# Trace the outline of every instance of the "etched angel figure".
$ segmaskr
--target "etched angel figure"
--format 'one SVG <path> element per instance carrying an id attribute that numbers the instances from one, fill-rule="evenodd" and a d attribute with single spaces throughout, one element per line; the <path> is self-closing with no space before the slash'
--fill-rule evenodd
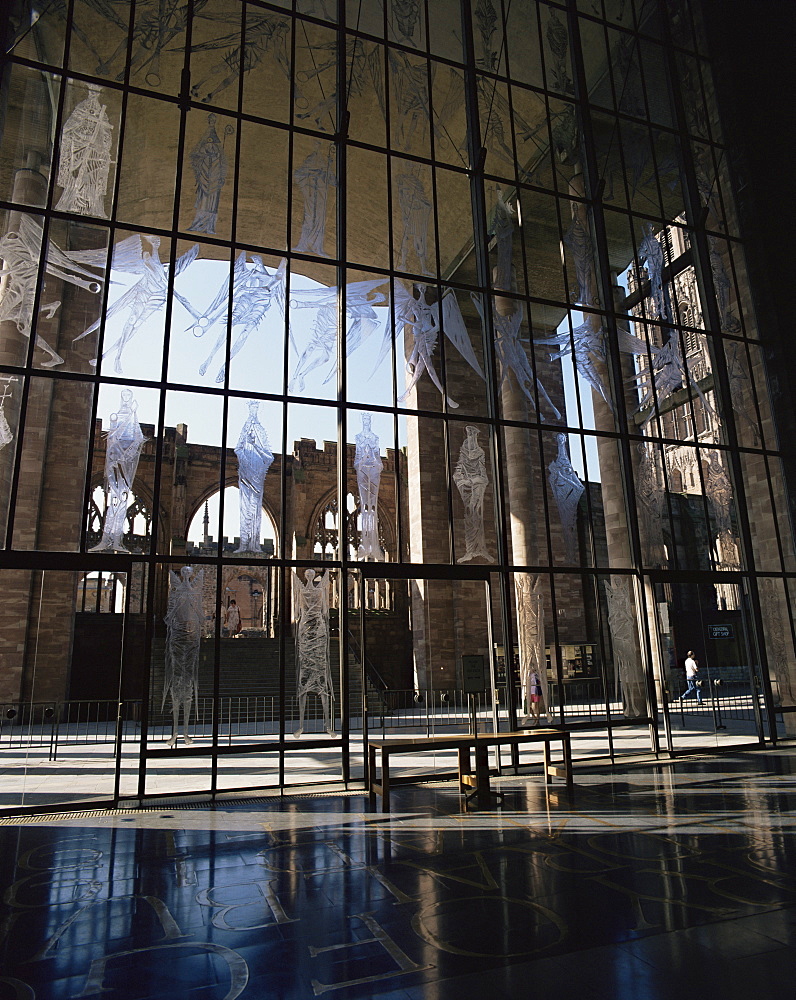
<path id="1" fill-rule="evenodd" d="M 240 329 L 230 347 L 230 360 L 236 356 L 252 332 L 259 328 L 274 301 L 284 317 L 285 299 L 285 278 L 287 263 L 284 257 L 274 274 L 269 274 L 260 256 L 252 254 L 252 268 L 247 267 L 247 251 L 241 251 L 236 259 L 233 274 L 231 329 Z M 199 368 L 200 375 L 204 376 L 217 353 L 224 347 L 227 337 L 227 321 L 229 301 L 229 282 L 226 278 L 221 284 L 214 300 L 200 317 L 193 328 L 194 336 L 201 337 L 217 323 L 223 326 L 209 355 Z M 220 367 L 215 379 L 218 384 L 223 383 L 226 372 L 226 363 Z"/>
<path id="2" fill-rule="evenodd" d="M 129 68 L 131 79 L 146 69 L 145 80 L 150 87 L 159 87 L 161 83 L 161 57 L 164 51 L 178 51 L 177 46 L 168 47 L 177 37 L 185 32 L 189 13 L 197 15 L 210 0 L 193 0 L 189 7 L 190 0 L 158 0 L 157 4 L 138 4 L 133 32 L 133 45 Z M 113 19 L 123 32 L 123 37 L 114 52 L 97 66 L 96 73 L 103 75 L 109 74 L 111 66 L 121 57 L 127 56 L 129 17 L 125 9 L 122 21 L 118 16 Z M 90 0 L 90 5 L 96 9 L 101 6 L 107 11 L 105 0 Z M 116 76 L 117 81 L 123 80 L 126 74 L 123 68 Z"/>
<path id="3" fill-rule="evenodd" d="M 329 188 L 337 185 L 332 160 L 334 149 L 331 143 L 327 143 L 327 153 L 321 153 L 321 140 L 316 140 L 312 151 L 294 172 L 294 180 L 301 190 L 304 201 L 304 217 L 299 242 L 293 249 L 298 252 L 310 253 L 320 256 L 329 256 L 324 251 L 327 205 Z"/>
<path id="4" fill-rule="evenodd" d="M 227 162 L 222 142 L 216 130 L 216 115 L 211 113 L 207 117 L 207 128 L 204 134 L 190 154 L 190 162 L 194 174 L 196 194 L 194 219 L 189 227 L 190 231 L 215 234 L 221 191 L 225 184 L 227 173 Z"/>
<path id="5" fill-rule="evenodd" d="M 666 294 L 662 280 L 662 274 L 664 263 L 664 254 L 661 244 L 654 234 L 654 225 L 648 221 L 644 226 L 644 237 L 638 247 L 638 256 L 639 262 L 646 265 L 650 286 L 650 295 L 657 315 L 653 317 L 668 320 L 669 314 L 666 302 Z"/>
<path id="6" fill-rule="evenodd" d="M 105 472 L 106 490 L 106 507 L 101 540 L 88 551 L 95 552 L 107 551 L 128 552 L 123 542 L 128 507 L 132 496 L 133 485 L 142 449 L 146 441 L 137 417 L 138 404 L 129 388 L 122 388 L 121 401 L 117 412 L 111 414 L 109 428 L 106 434 Z"/>
<path id="7" fill-rule="evenodd" d="M 12 395 L 11 383 L 19 381 L 16 377 L 10 376 L 0 376 L 0 384 L 2 384 L 2 394 L 0 397 L 0 450 L 7 446 L 13 439 L 13 434 L 7 420 L 5 413 L 5 405 L 6 399 Z"/>
<path id="8" fill-rule="evenodd" d="M 160 238 L 153 236 L 142 236 L 139 245 L 139 253 L 122 261 L 114 255 L 113 269 L 132 272 L 141 275 L 140 279 L 107 310 L 106 321 L 119 314 L 127 312 L 127 318 L 119 336 L 102 354 L 103 361 L 115 351 L 114 370 L 119 375 L 123 374 L 122 360 L 124 349 L 147 320 L 166 305 L 169 290 L 168 267 L 161 262 L 159 254 Z M 200 246 L 196 244 L 178 258 L 175 264 L 175 276 L 184 271 L 198 256 Z M 100 327 L 102 319 L 98 319 L 72 341 L 79 341 Z M 196 315 L 193 306 L 174 288 L 173 295 L 192 315 Z M 143 250 L 143 242 L 149 243 L 150 250 Z"/>
<path id="9" fill-rule="evenodd" d="M 6 233 L 0 240 L 0 256 L 3 262 L 0 277 L 4 279 L 0 288 L 0 322 L 9 321 L 15 323 L 20 333 L 29 337 L 33 326 L 36 285 L 42 250 L 43 234 L 41 226 L 29 216 L 21 213 L 17 230 Z M 64 252 L 50 239 L 47 246 L 45 270 L 47 274 L 87 290 L 93 294 L 98 294 L 102 286 L 96 275 L 81 266 L 84 254 Z M 64 359 L 36 332 L 34 343 L 50 357 L 41 367 L 52 367 L 62 364 Z M 60 299 L 47 303 L 40 303 L 39 312 L 51 320 L 61 304 Z"/>
<path id="10" fill-rule="evenodd" d="M 294 594 L 293 608 L 296 625 L 296 650 L 297 694 L 299 713 L 299 726 L 293 735 L 297 738 L 303 733 L 307 698 L 310 693 L 316 694 L 322 705 L 326 733 L 334 736 L 334 724 L 332 716 L 333 692 L 330 666 L 329 609 L 330 576 L 328 568 L 319 579 L 314 569 L 306 569 L 304 583 L 293 570 Z"/>
<path id="11" fill-rule="evenodd" d="M 500 368 L 500 387 L 508 381 L 510 371 L 514 374 L 517 384 L 535 411 L 536 407 L 532 388 L 535 383 L 539 392 L 550 408 L 556 420 L 560 420 L 562 414 L 554 405 L 542 383 L 534 374 L 525 350 L 519 338 L 519 332 L 523 322 L 523 310 L 521 304 L 517 302 L 512 312 L 507 314 L 502 314 L 497 307 L 493 311 L 494 334 L 496 355 Z M 484 322 L 485 318 L 480 297 L 475 293 L 470 294 L 476 309 Z M 544 417 L 541 413 L 538 418 L 544 423 Z"/>
<path id="12" fill-rule="evenodd" d="M 558 333 L 553 337 L 538 339 L 535 343 L 545 345 L 558 346 L 559 350 L 549 355 L 551 361 L 559 360 L 571 354 L 578 374 L 599 394 L 612 411 L 613 405 L 596 364 L 606 362 L 606 354 L 603 329 L 598 325 L 596 329 L 591 316 L 585 322 L 572 330 L 571 335 L 568 330 Z"/>
<path id="13" fill-rule="evenodd" d="M 320 366 L 330 365 L 323 384 L 328 383 L 337 371 L 337 340 L 339 305 L 339 298 L 337 285 L 327 288 L 296 291 L 290 302 L 291 309 L 310 308 L 317 309 L 311 336 L 299 359 L 288 386 L 290 393 L 304 392 L 306 375 Z M 350 356 L 378 325 L 378 316 L 374 307 L 386 305 L 387 299 L 385 295 L 374 291 L 388 279 L 381 278 L 368 281 L 349 283 L 345 288 L 345 305 L 346 317 L 349 324 L 346 333 L 346 355 Z"/>
<path id="14" fill-rule="evenodd" d="M 193 701 L 198 702 L 198 673 L 200 645 L 204 627 L 204 614 L 202 601 L 204 582 L 204 569 L 195 574 L 192 566 L 182 566 L 179 577 L 173 570 L 169 570 L 169 597 L 166 617 L 165 678 L 161 708 L 165 706 L 167 695 L 171 700 L 173 723 L 172 735 L 168 743 L 169 748 L 175 748 L 178 738 L 179 711 L 183 709 L 183 738 L 186 745 L 191 745 L 194 741 L 187 735 Z"/>
<path id="15" fill-rule="evenodd" d="M 261 552 L 261 528 L 264 482 L 274 457 L 270 449 L 266 432 L 258 418 L 259 400 L 248 400 L 249 414 L 242 428 L 235 450 L 238 461 L 238 473 L 240 516 L 240 544 L 235 554 Z"/>
<path id="16" fill-rule="evenodd" d="M 442 302 L 427 303 L 427 286 L 422 283 L 416 284 L 417 298 L 400 282 L 395 282 L 392 324 L 388 324 L 385 330 L 383 346 L 373 370 L 377 370 L 389 351 L 391 339 L 408 330 L 413 336 L 412 349 L 406 363 L 406 370 L 410 378 L 406 389 L 398 398 L 399 403 L 404 401 L 422 376 L 423 372 L 427 371 L 434 385 L 444 395 L 444 388 L 432 361 L 440 330 L 481 379 L 485 378 L 475 353 L 454 291 L 450 288 L 443 291 Z M 452 398 L 445 396 L 448 406 L 456 409 L 458 405 Z"/>
<path id="17" fill-rule="evenodd" d="M 63 189 L 61 196 L 55 207 L 61 211 L 106 218 L 104 200 L 106 195 L 111 159 L 112 126 L 108 118 L 105 106 L 98 102 L 102 88 L 93 84 L 88 84 L 88 97 L 76 105 L 63 127 L 60 140 L 60 149 L 57 182 Z"/>
<path id="18" fill-rule="evenodd" d="M 639 412 L 650 406 L 650 412 L 640 426 L 645 427 L 652 418 L 654 411 L 654 404 L 658 405 L 678 389 L 687 385 L 693 388 L 708 413 L 713 414 L 714 412 L 696 380 L 692 377 L 690 369 L 683 361 L 678 337 L 674 333 L 661 348 L 651 344 L 649 350 L 651 357 L 650 361 L 643 342 L 626 333 L 620 344 L 620 350 L 622 342 L 629 344 L 636 340 L 641 349 L 633 348 L 634 352 L 645 356 L 637 374 L 627 381 L 640 387 L 643 393 L 639 408 Z"/>
<path id="19" fill-rule="evenodd" d="M 556 436 L 558 448 L 558 456 L 548 465 L 549 482 L 558 509 L 564 540 L 566 561 L 570 564 L 577 562 L 577 535 L 576 531 L 578 505 L 585 488 L 572 465 L 566 449 L 566 435 L 560 433 Z"/>
<path id="20" fill-rule="evenodd" d="M 401 331 L 410 330 L 413 340 L 412 349 L 405 366 L 410 381 L 397 400 L 401 404 L 417 384 L 424 371 L 428 373 L 430 378 L 451 408 L 457 408 L 459 404 L 446 395 L 434 364 L 433 356 L 441 330 L 477 375 L 484 379 L 484 374 L 473 349 L 455 293 L 451 288 L 443 292 L 441 309 L 439 301 L 429 304 L 426 300 L 427 285 L 417 283 L 417 299 L 400 282 L 396 281 L 393 308 L 392 333 L 396 338 Z M 388 329 L 385 333 L 384 345 L 374 368 L 378 368 L 388 351 L 391 333 Z"/>
<path id="21" fill-rule="evenodd" d="M 239 75 L 248 73 L 261 64 L 267 53 L 272 52 L 274 61 L 286 78 L 291 79 L 291 65 L 288 53 L 289 21 L 285 18 L 264 13 L 259 15 L 252 12 L 246 17 L 245 48 L 241 43 L 240 18 L 238 13 L 229 23 L 235 27 L 232 33 L 190 46 L 192 52 L 226 50 L 201 80 L 191 87 L 191 97 L 204 103 L 212 103 L 217 95 L 239 79 Z M 210 91 L 204 90 L 214 77 L 223 77 Z M 295 90 L 297 103 L 301 100 L 300 93 L 296 85 Z"/>
<path id="22" fill-rule="evenodd" d="M 515 578 L 515 590 L 520 662 L 520 684 L 527 710 L 523 722 L 531 718 L 533 689 L 537 684 L 541 686 L 544 710 L 539 713 L 547 715 L 548 694 L 544 609 L 541 576 L 534 577 L 526 573 L 516 573 Z"/>
<path id="23" fill-rule="evenodd" d="M 397 177 L 398 200 L 401 213 L 401 236 L 398 254 L 399 259 L 398 268 L 403 271 L 407 271 L 407 262 L 410 246 L 413 248 L 419 265 L 419 273 L 426 275 L 431 273 L 428 268 L 428 228 L 431 210 L 431 205 L 420 178 L 411 174 L 402 174 Z"/>
<path id="24" fill-rule="evenodd" d="M 366 412 L 362 414 L 362 429 L 355 439 L 355 455 L 353 464 L 356 472 L 360 503 L 361 535 L 357 558 L 362 561 L 383 561 L 384 555 L 379 542 L 378 531 L 378 497 L 381 473 L 383 466 L 379 449 L 379 438 L 371 429 L 372 415 Z"/>
<path id="25" fill-rule="evenodd" d="M 426 285 L 418 284 L 418 297 L 410 296 L 411 304 L 406 302 L 401 293 L 406 291 L 396 282 L 396 302 L 398 317 L 406 327 L 410 328 L 413 335 L 413 343 L 412 350 L 406 364 L 406 371 L 410 378 L 407 387 L 398 399 L 399 404 L 404 401 L 426 370 L 432 381 L 446 400 L 449 407 L 458 408 L 458 403 L 445 394 L 441 381 L 433 363 L 433 354 L 437 344 L 439 329 L 438 308 L 430 305 L 426 302 Z"/>
<path id="26" fill-rule="evenodd" d="M 494 558 L 487 550 L 485 535 L 483 506 L 485 493 L 490 481 L 486 469 L 485 452 L 478 442 L 479 429 L 471 424 L 465 427 L 466 435 L 460 449 L 457 463 L 453 475 L 453 480 L 461 497 L 464 508 L 465 552 L 456 562 L 459 564 L 478 558 L 490 561 Z"/>
<path id="27" fill-rule="evenodd" d="M 636 627 L 626 578 L 617 575 L 610 581 L 605 581 L 605 591 L 608 608 L 609 626 L 614 659 L 616 695 L 618 699 L 620 687 L 624 704 L 624 715 L 629 718 L 639 718 L 646 715 L 646 704 L 644 678 L 639 661 L 636 643 Z"/>

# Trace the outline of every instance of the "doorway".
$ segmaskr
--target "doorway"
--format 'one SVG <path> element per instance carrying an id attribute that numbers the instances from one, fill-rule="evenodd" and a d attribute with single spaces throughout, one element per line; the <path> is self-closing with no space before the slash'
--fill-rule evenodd
<path id="1" fill-rule="evenodd" d="M 661 722 L 664 730 L 662 740 L 669 750 L 697 749 L 762 742 L 764 712 L 763 683 L 754 648 L 751 617 L 743 579 L 736 574 L 718 574 L 692 579 L 663 574 L 650 580 L 654 596 L 659 658 L 657 689 Z M 695 685 L 687 685 L 685 661 L 690 656 L 698 666 Z"/>

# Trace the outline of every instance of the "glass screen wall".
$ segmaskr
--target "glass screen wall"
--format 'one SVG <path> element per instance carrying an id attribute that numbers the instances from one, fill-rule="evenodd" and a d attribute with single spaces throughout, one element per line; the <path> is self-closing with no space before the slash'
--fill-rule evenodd
<path id="1" fill-rule="evenodd" d="M 1 614 L 0 753 L 12 752 L 46 690 L 55 718 L 72 721 L 75 703 L 90 703 L 95 722 L 63 722 L 58 745 L 88 739 L 107 749 L 107 778 L 92 793 L 124 797 L 266 789 L 361 778 L 368 734 L 467 729 L 473 716 L 466 681 L 481 656 L 484 681 L 475 712 L 484 727 L 570 726 L 575 756 L 614 755 L 759 740 L 794 731 L 793 535 L 765 372 L 766 332 L 756 327 L 697 2 L 630 0 L 548 3 L 534 0 L 212 1 L 183 5 L 11 2 L 0 120 L 0 525 L 12 583 Z M 111 690 L 85 650 L 89 621 L 103 644 L 124 630 L 120 688 Z M 688 650 L 701 651 L 711 697 L 680 702 Z M 58 597 L 58 649 L 41 641 L 42 588 Z M 61 753 L 41 765 L 68 789 Z M 7 786 L 1 805 L 19 805 L 24 788 Z M 737 712 L 715 704 L 737 687 Z"/>

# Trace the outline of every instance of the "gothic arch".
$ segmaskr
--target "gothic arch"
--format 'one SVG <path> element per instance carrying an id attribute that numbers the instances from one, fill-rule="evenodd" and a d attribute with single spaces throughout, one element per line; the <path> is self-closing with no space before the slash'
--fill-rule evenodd
<path id="1" fill-rule="evenodd" d="M 335 533 L 339 531 L 340 519 L 337 487 L 327 491 L 316 504 L 304 530 L 304 535 L 314 546 L 317 541 L 321 541 L 325 528 L 322 523 L 327 512 L 331 511 L 336 520 L 337 526 Z M 395 558 L 396 547 L 395 528 L 392 519 L 380 500 L 378 506 L 379 533 L 381 542 L 391 559 Z M 355 508 L 349 512 L 347 502 L 345 517 L 347 542 L 355 548 L 359 543 L 356 525 L 359 509 L 359 498 L 354 489 L 349 489 L 345 497 L 352 496 Z"/>
<path id="2" fill-rule="evenodd" d="M 144 516 L 150 532 L 146 537 L 151 538 L 152 523 L 154 519 L 155 508 L 151 491 L 140 478 L 136 477 L 133 483 L 132 491 L 134 498 L 133 502 L 128 508 L 127 516 L 128 526 L 132 525 L 134 518 L 140 514 Z M 98 542 L 100 536 L 105 510 L 99 508 L 94 499 L 94 495 L 97 490 L 105 490 L 105 473 L 93 475 L 90 482 L 90 488 L 87 500 L 85 516 L 87 523 L 87 547 L 91 547 L 94 542 L 88 540 L 92 533 L 96 534 Z M 164 537 L 166 524 L 165 519 L 165 512 L 161 506 L 158 518 L 158 534 L 160 538 Z"/>
<path id="3" fill-rule="evenodd" d="M 233 475 L 226 478 L 224 485 L 220 488 L 216 485 L 204 488 L 196 498 L 192 498 L 190 510 L 186 518 L 185 533 L 186 537 L 195 519 L 200 513 L 205 504 L 215 496 L 232 487 L 237 488 L 238 484 L 237 472 Z M 273 529 L 275 552 L 279 554 L 279 518 L 268 499 L 264 495 L 262 507 Z"/>

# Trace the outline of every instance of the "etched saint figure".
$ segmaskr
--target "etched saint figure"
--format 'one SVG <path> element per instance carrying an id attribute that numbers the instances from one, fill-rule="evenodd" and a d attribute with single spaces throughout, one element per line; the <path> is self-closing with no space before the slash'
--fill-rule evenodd
<path id="1" fill-rule="evenodd" d="M 751 432 L 755 445 L 760 443 L 760 432 L 756 421 L 749 412 L 752 404 L 748 398 L 751 392 L 751 384 L 747 369 L 748 361 L 744 348 L 740 343 L 732 341 L 725 341 L 725 354 L 731 402 L 734 411 L 745 423 Z"/>
<path id="2" fill-rule="evenodd" d="M 572 465 L 567 452 L 565 434 L 557 433 L 558 454 L 548 467 L 550 486 L 558 508 L 565 546 L 565 556 L 567 563 L 574 564 L 577 560 L 577 515 L 578 505 L 585 488 Z"/>
<path id="3" fill-rule="evenodd" d="M 551 68 L 551 75 L 553 84 L 560 92 L 569 93 L 573 90 L 572 81 L 568 73 L 567 61 L 569 45 L 569 37 L 567 29 L 557 17 L 555 10 L 551 9 L 548 20 L 546 36 L 553 58 Z"/>
<path id="4" fill-rule="evenodd" d="M 132 496 L 133 485 L 142 449 L 146 441 L 137 417 L 138 404 L 129 388 L 122 388 L 118 412 L 111 414 L 109 428 L 106 434 L 105 473 L 106 507 L 101 540 L 89 551 L 96 552 L 106 551 L 129 552 L 123 542 L 127 512 Z"/>
<path id="5" fill-rule="evenodd" d="M 781 586 L 769 577 L 759 580 L 760 594 L 760 603 L 769 655 L 769 665 L 773 666 L 776 679 L 777 703 L 786 706 L 796 705 L 796 677 L 794 671 L 792 656 L 787 652 L 790 645 L 790 626 L 786 623 L 788 619 L 787 612 L 783 616 Z"/>
<path id="6" fill-rule="evenodd" d="M 0 450 L 7 446 L 13 439 L 13 434 L 7 420 L 5 413 L 5 402 L 12 394 L 11 383 L 19 381 L 15 376 L 0 376 L 0 383 L 2 386 L 2 394 L 0 397 Z"/>
<path id="7" fill-rule="evenodd" d="M 63 127 L 60 142 L 60 155 L 57 178 L 57 183 L 64 189 L 55 208 L 61 211 L 106 218 L 104 200 L 106 195 L 111 161 L 112 126 L 108 118 L 105 106 L 100 104 L 99 98 L 102 88 L 93 84 L 88 84 L 88 97 L 76 105 Z"/>
<path id="8" fill-rule="evenodd" d="M 195 574 L 192 566 L 182 566 L 179 577 L 173 570 L 169 570 L 169 597 L 166 617 L 165 678 L 162 703 L 163 708 L 168 695 L 171 701 L 173 721 L 172 735 L 168 743 L 168 747 L 175 748 L 178 738 L 179 711 L 183 709 L 183 737 L 186 745 L 193 744 L 187 732 L 194 699 L 198 704 L 198 673 L 200 645 L 205 623 L 202 599 L 204 582 L 204 569 Z"/>
<path id="9" fill-rule="evenodd" d="M 485 452 L 478 442 L 479 428 L 468 424 L 465 429 L 466 435 L 460 449 L 457 463 L 453 475 L 453 480 L 461 497 L 464 508 L 465 553 L 456 560 L 460 564 L 478 558 L 490 561 L 494 558 L 487 550 L 485 535 L 483 506 L 485 493 L 489 483 L 486 467 Z"/>
<path id="10" fill-rule="evenodd" d="M 609 626 L 614 659 L 616 694 L 618 698 L 620 689 L 624 705 L 624 715 L 629 718 L 639 718 L 646 715 L 646 704 L 644 682 L 636 641 L 636 629 L 628 586 L 628 580 L 624 577 L 616 576 L 605 582 L 605 591 L 608 608 Z"/>
<path id="11" fill-rule="evenodd" d="M 381 471 L 383 467 L 379 447 L 379 438 L 371 429 L 372 414 L 365 412 L 362 416 L 362 429 L 355 439 L 355 446 L 354 468 L 356 472 L 360 505 L 361 533 L 357 556 L 359 561 L 383 561 L 384 555 L 379 542 L 378 521 L 378 497 Z"/>
<path id="12" fill-rule="evenodd" d="M 235 553 L 261 553 L 261 528 L 264 482 L 274 457 L 270 449 L 266 432 L 258 418 L 259 400 L 248 400 L 249 414 L 242 428 L 235 450 L 238 461 L 239 502 L 240 506 L 240 544 Z"/>
<path id="13" fill-rule="evenodd" d="M 716 558 L 723 569 L 740 568 L 736 535 L 733 529 L 733 493 L 732 484 L 717 452 L 713 451 L 709 456 L 705 487 L 714 528 L 716 532 Z"/>
<path id="14" fill-rule="evenodd" d="M 658 452 L 648 450 L 648 445 L 641 441 L 637 446 L 638 459 L 636 479 L 636 494 L 639 507 L 640 523 L 643 530 L 642 539 L 646 541 L 647 558 L 651 564 L 660 563 L 664 557 L 663 545 L 664 541 L 662 527 L 666 513 L 666 500 L 658 467 L 653 457 Z"/>
<path id="15" fill-rule="evenodd" d="M 534 577 L 527 573 L 516 573 L 515 578 L 515 588 L 520 664 L 520 684 L 527 710 L 523 722 L 531 718 L 533 689 L 541 682 L 543 701 L 545 713 L 548 705 L 548 686 L 546 656 L 544 605 L 542 593 L 542 578 L 538 576 Z"/>
<path id="16" fill-rule="evenodd" d="M 654 318 L 669 320 L 669 314 L 666 303 L 666 298 L 662 280 L 662 273 L 664 265 L 664 253 L 660 242 L 654 234 L 654 225 L 648 221 L 644 226 L 644 236 L 638 248 L 638 256 L 639 262 L 646 265 L 650 286 L 649 294 L 652 300 L 655 312 Z"/>
<path id="17" fill-rule="evenodd" d="M 494 289 L 512 291 L 513 240 L 517 211 L 503 196 L 502 190 L 498 186 L 496 194 L 496 201 L 490 222 L 490 235 L 494 235 L 496 248 L 496 263 L 493 273 Z"/>
<path id="18" fill-rule="evenodd" d="M 419 273 L 426 275 L 431 273 L 428 267 L 428 227 L 432 207 L 420 178 L 411 174 L 400 174 L 397 178 L 398 199 L 401 215 L 401 236 L 398 251 L 398 268 L 403 271 L 407 270 L 407 264 L 410 247 L 413 249 L 419 266 Z"/>
<path id="19" fill-rule="evenodd" d="M 575 266 L 575 274 L 578 287 L 577 292 L 573 293 L 573 303 L 586 307 L 599 305 L 599 301 L 593 255 L 593 246 L 588 223 L 588 213 L 585 204 L 572 200 L 571 205 L 571 223 L 562 241 L 572 254 Z"/>
<path id="20" fill-rule="evenodd" d="M 332 157 L 335 149 L 331 143 L 326 143 L 327 150 L 324 154 L 321 150 L 321 140 L 316 140 L 312 151 L 294 172 L 294 180 L 301 190 L 304 202 L 304 218 L 298 244 L 294 247 L 294 251 L 314 254 L 318 256 L 328 256 L 324 250 L 328 195 L 330 187 L 336 186 Z"/>
<path id="21" fill-rule="evenodd" d="M 730 298 L 731 282 L 726 270 L 722 253 L 716 237 L 708 235 L 709 257 L 720 318 L 721 330 L 728 333 L 737 333 L 741 328 L 741 324 L 730 308 Z"/>
<path id="22" fill-rule="evenodd" d="M 420 5 L 419 0 L 392 0 L 391 11 L 399 40 L 405 44 L 415 44 L 413 40 L 417 27 L 420 14 Z"/>
<path id="23" fill-rule="evenodd" d="M 194 174 L 196 194 L 194 219 L 189 227 L 189 231 L 211 234 L 215 234 L 221 192 L 226 181 L 228 165 L 221 140 L 216 131 L 216 115 L 211 113 L 207 117 L 208 125 L 204 134 L 190 154 L 190 162 Z M 227 132 L 233 127 L 227 126 Z"/>
<path id="24" fill-rule="evenodd" d="M 330 735 L 335 735 L 332 714 L 333 692 L 330 665 L 329 605 L 330 577 L 328 568 L 321 577 L 317 577 L 315 569 L 306 569 L 304 583 L 293 570 L 294 592 L 294 618 L 296 625 L 296 650 L 297 694 L 299 713 L 299 726 L 294 734 L 297 738 L 303 733 L 307 698 L 313 692 L 321 701 L 326 732 Z"/>

